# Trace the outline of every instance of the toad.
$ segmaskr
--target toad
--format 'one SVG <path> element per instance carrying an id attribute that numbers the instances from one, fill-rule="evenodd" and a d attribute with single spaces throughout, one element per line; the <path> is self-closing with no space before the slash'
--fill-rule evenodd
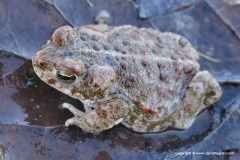
<path id="1" fill-rule="evenodd" d="M 69 119 L 65 122 L 65 126 L 75 125 L 90 133 L 98 133 L 108 129 L 120 123 L 133 130 L 139 132 L 159 132 L 171 126 L 172 127 L 184 129 L 190 126 L 200 111 L 217 101 L 221 96 L 222 92 L 219 84 L 208 71 L 200 71 L 198 62 L 199 57 L 197 51 L 194 49 L 186 38 L 177 34 L 168 32 L 159 32 L 153 29 L 147 28 L 139 28 L 128 25 L 113 27 L 102 24 L 100 25 L 90 25 L 73 28 L 69 26 L 64 26 L 57 29 L 53 32 L 51 39 L 42 49 L 35 54 L 32 60 L 33 66 L 36 73 L 43 81 L 65 94 L 81 101 L 84 106 L 84 111 L 79 110 L 70 104 L 66 103 L 62 104 L 62 107 L 68 109 L 74 114 L 73 118 Z"/>

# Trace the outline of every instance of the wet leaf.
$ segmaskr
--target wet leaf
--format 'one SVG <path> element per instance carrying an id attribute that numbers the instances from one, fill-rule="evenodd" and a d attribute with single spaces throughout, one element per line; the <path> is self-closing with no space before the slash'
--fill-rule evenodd
<path id="1" fill-rule="evenodd" d="M 149 18 L 153 17 L 157 15 L 164 15 L 169 14 L 173 12 L 179 11 L 189 7 L 192 5 L 192 0 L 155 0 L 136 0 L 137 5 L 138 3 L 139 9 L 139 14 L 140 18 Z"/>
<path id="2" fill-rule="evenodd" d="M 216 129 L 211 132 L 200 142 L 192 146 L 187 149 L 179 149 L 174 153 L 170 154 L 165 158 L 174 159 L 186 159 L 186 157 L 190 159 L 205 159 L 208 157 L 214 157 L 214 159 L 222 159 L 223 157 L 226 159 L 232 157 L 233 159 L 237 158 L 236 159 L 240 158 L 239 148 L 240 140 L 240 95 L 239 95 L 227 106 L 228 110 L 228 113 L 224 116 L 226 116 L 223 121 Z M 182 153 L 185 153 L 185 155 L 178 155 Z M 224 155 L 224 151 L 225 153 L 227 155 Z M 190 154 L 191 155 L 186 155 L 186 154 Z"/>
<path id="3" fill-rule="evenodd" d="M 239 15 L 240 9 L 240 1 L 238 0 L 205 0 L 212 8 L 215 12 L 222 20 L 227 25 L 228 25 L 231 29 L 238 37 L 240 40 L 240 19 Z"/>
<path id="4" fill-rule="evenodd" d="M 26 0 L 22 1 L 14 0 L 10 1 L 6 0 L 1 0 L 0 3 L 0 48 L 5 50 L 28 58 L 32 58 L 33 54 L 43 46 L 50 38 L 51 32 L 58 27 L 68 24 L 61 16 L 52 6 L 45 2 L 41 0 Z"/>

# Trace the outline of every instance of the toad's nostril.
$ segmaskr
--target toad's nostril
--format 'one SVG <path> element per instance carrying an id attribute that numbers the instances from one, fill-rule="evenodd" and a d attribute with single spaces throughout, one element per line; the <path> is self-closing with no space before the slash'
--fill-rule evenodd
<path id="1" fill-rule="evenodd" d="M 39 65 L 43 67 L 44 66 L 46 65 L 46 62 L 40 62 Z"/>
<path id="2" fill-rule="evenodd" d="M 44 62 L 39 62 L 38 65 L 40 68 L 44 70 L 48 68 L 48 63 Z"/>

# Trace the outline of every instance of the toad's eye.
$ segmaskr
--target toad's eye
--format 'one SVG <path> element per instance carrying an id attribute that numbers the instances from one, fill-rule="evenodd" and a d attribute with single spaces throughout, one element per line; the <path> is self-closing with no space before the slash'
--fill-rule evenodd
<path id="1" fill-rule="evenodd" d="M 73 83 L 76 79 L 76 75 L 73 74 L 69 72 L 61 70 L 60 70 L 58 71 L 57 72 L 57 78 L 61 81 L 68 84 Z"/>

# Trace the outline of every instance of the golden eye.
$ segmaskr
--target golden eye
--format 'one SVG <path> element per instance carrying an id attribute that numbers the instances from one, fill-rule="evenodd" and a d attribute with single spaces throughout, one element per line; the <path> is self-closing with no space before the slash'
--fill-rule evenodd
<path id="1" fill-rule="evenodd" d="M 73 74 L 69 72 L 61 70 L 60 70 L 58 71 L 57 72 L 57 78 L 61 81 L 68 84 L 72 83 L 76 80 L 76 76 Z"/>

